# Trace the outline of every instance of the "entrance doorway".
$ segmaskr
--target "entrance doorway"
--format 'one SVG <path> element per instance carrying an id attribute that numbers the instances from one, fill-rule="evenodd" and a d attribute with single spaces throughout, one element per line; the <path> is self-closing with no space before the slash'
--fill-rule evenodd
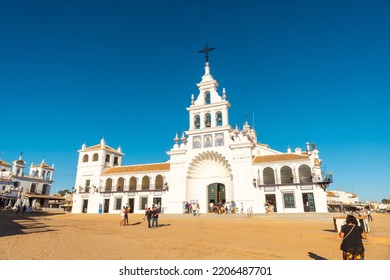
<path id="1" fill-rule="evenodd" d="M 315 206 L 314 197 L 313 193 L 304 193 L 302 194 L 303 202 L 304 212 L 314 212 L 316 211 Z"/>
<path id="2" fill-rule="evenodd" d="M 160 197 L 154 197 L 153 200 L 153 205 L 160 204 L 161 207 L 162 198 Z"/>
<path id="3" fill-rule="evenodd" d="M 109 211 L 109 205 L 110 199 L 104 199 L 104 204 L 103 213 L 108 213 Z"/>
<path id="4" fill-rule="evenodd" d="M 215 183 L 208 186 L 208 203 L 212 203 L 216 204 L 220 202 L 222 202 L 224 205 L 226 201 L 226 195 L 225 184 Z"/>
<path id="5" fill-rule="evenodd" d="M 82 204 L 83 206 L 82 207 L 82 211 L 83 213 L 87 213 L 88 205 L 88 199 L 84 199 Z"/>
<path id="6" fill-rule="evenodd" d="M 268 212 L 277 212 L 276 198 L 275 194 L 266 194 L 265 197 L 267 209 Z"/>
<path id="7" fill-rule="evenodd" d="M 128 213 L 134 213 L 134 198 L 129 198 L 128 200 L 128 204 L 130 208 L 130 212 Z"/>

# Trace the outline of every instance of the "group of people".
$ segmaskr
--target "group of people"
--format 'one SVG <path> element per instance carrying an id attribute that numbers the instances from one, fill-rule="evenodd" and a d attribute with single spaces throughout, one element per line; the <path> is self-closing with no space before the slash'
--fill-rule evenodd
<path id="1" fill-rule="evenodd" d="M 123 226 L 128 225 L 128 214 L 129 214 L 131 209 L 130 206 L 126 205 L 127 206 L 123 206 L 123 208 L 121 210 L 120 214 L 121 218 L 120 222 L 120 226 Z"/>
<path id="2" fill-rule="evenodd" d="M 144 221 L 147 220 L 148 224 L 148 228 L 158 228 L 158 220 L 159 214 L 161 211 L 161 207 L 159 207 L 159 204 L 155 205 L 152 206 L 152 210 L 150 207 L 145 207 L 145 215 L 143 219 Z"/>
<path id="3" fill-rule="evenodd" d="M 185 214 L 189 214 L 192 213 L 194 217 L 195 216 L 199 215 L 200 210 L 200 206 L 198 202 L 194 203 L 185 202 L 184 204 Z"/>
<path id="4" fill-rule="evenodd" d="M 221 202 L 217 203 L 217 204 L 212 201 L 213 202 L 210 202 L 208 207 L 209 209 L 209 213 L 226 214 L 232 213 L 233 214 L 238 212 L 238 208 L 235 201 L 229 202 L 224 202 L 226 203 Z M 241 203 L 240 213 L 243 213 L 243 203 Z"/>
<path id="5" fill-rule="evenodd" d="M 214 203 L 212 200 L 208 205 L 208 213 L 227 214 L 232 213 L 238 213 L 238 211 L 243 214 L 243 203 L 241 203 L 241 206 L 240 211 L 238 208 L 235 201 L 227 202 L 223 203 L 225 202 Z M 194 216 L 199 215 L 200 207 L 198 202 L 194 203 L 191 203 L 187 201 L 185 202 L 184 203 L 184 214 L 188 214 L 192 213 Z"/>

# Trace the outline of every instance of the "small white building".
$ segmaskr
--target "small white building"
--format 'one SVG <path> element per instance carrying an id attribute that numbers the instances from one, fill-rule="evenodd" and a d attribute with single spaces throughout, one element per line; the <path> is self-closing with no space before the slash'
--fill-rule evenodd
<path id="1" fill-rule="evenodd" d="M 128 204 L 134 213 L 143 213 L 145 207 L 160 202 L 165 213 L 183 213 L 184 202 L 199 203 L 201 213 L 207 213 L 209 203 L 228 202 L 234 201 L 238 208 L 255 213 L 266 213 L 266 205 L 272 205 L 273 211 L 281 213 L 327 212 L 326 194 L 325 190 L 332 181 L 331 176 L 324 174 L 321 169 L 321 161 L 316 145 L 306 143 L 305 151 L 297 148 L 293 153 L 289 147 L 285 153 L 271 149 L 268 145 L 258 141 L 256 131 L 246 122 L 241 129 L 229 125 L 229 110 L 231 105 L 227 99 L 226 89 L 218 92 L 218 82 L 211 76 L 209 63 L 206 62 L 204 74 L 197 86 L 199 91 L 196 98 L 192 95 L 190 104 L 187 108 L 189 124 L 188 129 L 180 135 L 176 134 L 173 146 L 167 153 L 169 157 L 168 162 L 125 166 L 121 164 L 124 156 L 121 148 L 115 149 L 107 145 L 103 138 L 99 144 L 87 147 L 84 143 L 79 152 L 72 213 L 118 213 L 123 205 Z"/>
<path id="2" fill-rule="evenodd" d="M 29 170 L 28 174 L 25 175 L 26 163 L 23 159 L 21 154 L 18 160 L 14 160 L 12 165 L 0 159 L 0 209 L 8 206 L 12 207 L 19 203 L 26 203 L 32 207 L 48 207 L 48 201 L 53 198 L 50 194 L 51 187 L 53 182 L 54 165 L 50 166 L 45 164 L 44 160 L 38 165 L 31 164 Z"/>
<path id="3" fill-rule="evenodd" d="M 338 190 L 328 190 L 327 193 L 327 199 L 328 203 L 339 203 L 349 205 L 360 204 L 359 197 L 358 195 L 350 192 L 346 192 Z"/>

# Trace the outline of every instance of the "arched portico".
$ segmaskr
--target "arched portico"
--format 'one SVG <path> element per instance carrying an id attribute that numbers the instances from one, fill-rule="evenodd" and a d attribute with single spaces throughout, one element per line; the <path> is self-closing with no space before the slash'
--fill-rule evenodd
<path id="1" fill-rule="evenodd" d="M 210 199 L 220 199 L 222 198 L 226 201 L 231 201 L 234 199 L 233 188 L 233 184 L 230 164 L 229 164 L 227 159 L 222 155 L 213 151 L 208 151 L 200 154 L 193 159 L 188 169 L 186 183 L 186 198 L 189 202 L 193 201 L 193 202 L 197 201 L 200 204 L 200 213 L 207 213 Z M 213 192 L 220 192 L 216 194 L 211 198 Z"/>

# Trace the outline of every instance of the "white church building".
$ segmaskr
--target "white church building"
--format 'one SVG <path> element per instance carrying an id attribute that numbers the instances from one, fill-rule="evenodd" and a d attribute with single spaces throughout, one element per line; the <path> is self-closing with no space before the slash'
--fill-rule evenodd
<path id="1" fill-rule="evenodd" d="M 87 147 L 84 143 L 79 151 L 79 155 L 72 212 L 77 213 L 119 213 L 122 206 L 129 204 L 133 213 L 144 213 L 145 206 L 160 203 L 164 213 L 184 213 L 184 202 L 199 203 L 201 213 L 208 213 L 208 203 L 229 202 L 234 201 L 239 208 L 243 207 L 245 212 L 266 213 L 266 205 L 271 205 L 272 211 L 282 213 L 327 212 L 327 202 L 326 189 L 332 181 L 331 176 L 324 174 L 321 169 L 321 160 L 315 145 L 306 143 L 304 151 L 297 147 L 293 152 L 289 147 L 285 152 L 276 151 L 257 141 L 256 131 L 246 123 L 241 130 L 229 124 L 229 112 L 230 104 L 227 98 L 225 89 L 218 93 L 218 82 L 211 76 L 209 63 L 206 62 L 204 74 L 197 86 L 199 90 L 197 97 L 191 96 L 191 105 L 187 108 L 189 121 L 188 130 L 182 135 L 176 135 L 172 149 L 167 152 L 169 158 L 168 162 L 137 165 L 121 165 L 124 155 L 120 147 L 115 149 L 107 145 L 103 138 L 98 145 Z"/>

